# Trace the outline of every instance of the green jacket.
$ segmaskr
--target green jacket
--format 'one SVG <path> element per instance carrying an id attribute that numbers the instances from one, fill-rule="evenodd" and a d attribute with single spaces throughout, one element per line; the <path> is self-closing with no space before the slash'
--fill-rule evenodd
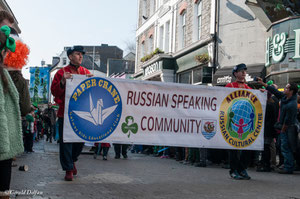
<path id="1" fill-rule="evenodd" d="M 21 117 L 19 105 L 19 97 L 18 92 L 8 73 L 6 69 L 4 69 L 4 73 L 8 81 L 8 92 L 4 94 L 2 81 L 0 76 L 0 160 L 5 160 L 10 159 L 14 157 L 19 154 L 24 152 L 22 136 Z"/>

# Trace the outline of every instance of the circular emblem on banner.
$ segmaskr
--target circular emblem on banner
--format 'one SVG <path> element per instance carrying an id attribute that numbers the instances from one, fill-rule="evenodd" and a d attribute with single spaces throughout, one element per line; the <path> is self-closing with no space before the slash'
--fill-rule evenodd
<path id="1" fill-rule="evenodd" d="M 109 80 L 97 77 L 87 79 L 80 83 L 75 89 L 70 98 L 68 112 L 69 120 L 72 128 L 75 133 L 81 138 L 87 141 L 100 141 L 106 138 L 112 134 L 118 125 L 121 117 L 122 111 L 122 104 L 121 97 L 117 89 Z"/>
<path id="2" fill-rule="evenodd" d="M 238 90 L 229 94 L 223 101 L 220 108 L 219 118 L 219 122 L 222 135 L 228 144 L 236 148 L 244 148 L 250 146 L 256 140 L 262 129 L 263 119 L 263 113 L 261 104 L 258 98 L 251 92 L 247 90 Z"/>

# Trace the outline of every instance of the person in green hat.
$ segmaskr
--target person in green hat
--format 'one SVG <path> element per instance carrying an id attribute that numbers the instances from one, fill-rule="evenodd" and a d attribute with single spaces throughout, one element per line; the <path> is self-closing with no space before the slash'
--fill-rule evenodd
<path id="1" fill-rule="evenodd" d="M 19 154 L 24 152 L 22 136 L 21 114 L 19 104 L 19 97 L 18 92 L 9 74 L 3 65 L 3 61 L 8 51 L 14 52 L 16 47 L 14 39 L 9 36 L 11 31 L 9 27 L 5 25 L 0 28 L 0 196 L 5 191 L 10 189 L 11 174 L 11 170 L 12 158 Z"/>

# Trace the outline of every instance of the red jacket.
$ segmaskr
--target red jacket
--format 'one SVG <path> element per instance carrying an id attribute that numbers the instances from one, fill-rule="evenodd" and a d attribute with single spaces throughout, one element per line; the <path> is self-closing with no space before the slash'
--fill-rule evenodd
<path id="1" fill-rule="evenodd" d="M 54 97 L 54 101 L 59 105 L 59 108 L 57 113 L 57 117 L 64 117 L 64 113 L 65 97 L 65 84 L 63 87 L 60 82 L 63 76 L 64 72 L 69 72 L 72 74 L 80 74 L 85 75 L 90 74 L 90 71 L 87 69 L 81 66 L 76 70 L 76 69 L 74 66 L 68 65 L 58 71 L 57 72 L 55 75 L 51 85 L 51 92 Z"/>
<path id="2" fill-rule="evenodd" d="M 234 83 L 229 83 L 224 87 L 238 88 L 251 89 L 253 88 L 249 87 L 246 83 L 232 82 Z"/>

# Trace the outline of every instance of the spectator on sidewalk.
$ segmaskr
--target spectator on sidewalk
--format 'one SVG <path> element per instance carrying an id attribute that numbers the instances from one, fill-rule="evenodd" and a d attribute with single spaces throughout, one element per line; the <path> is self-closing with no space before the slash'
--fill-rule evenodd
<path id="1" fill-rule="evenodd" d="M 127 151 L 128 145 L 124 144 L 112 144 L 114 145 L 115 155 L 115 159 L 120 159 L 120 158 L 121 153 L 123 157 L 125 160 L 128 156 L 127 155 Z"/>
<path id="2" fill-rule="evenodd" d="M 48 106 L 44 111 L 43 115 L 45 126 L 45 132 L 47 137 L 46 141 L 50 140 L 49 141 L 51 144 L 54 135 L 56 119 L 56 115 L 55 111 L 52 106 L 52 102 L 51 104 L 49 101 Z"/>
<path id="3" fill-rule="evenodd" d="M 70 61 L 69 65 L 62 68 L 56 73 L 52 82 L 51 88 L 51 92 L 55 98 L 55 102 L 59 105 L 59 109 L 57 114 L 58 120 L 59 130 L 60 158 L 60 162 L 63 170 L 66 171 L 65 180 L 68 181 L 73 181 L 73 175 L 77 175 L 77 169 L 75 163 L 78 159 L 78 157 L 83 149 L 84 143 L 65 143 L 63 140 L 63 133 L 64 113 L 65 95 L 66 83 L 66 79 L 70 79 L 72 76 L 72 74 L 78 74 L 83 75 L 92 76 L 89 71 L 89 70 L 81 66 L 82 60 L 85 53 L 82 46 L 75 46 L 67 50 L 67 55 Z"/>
<path id="4" fill-rule="evenodd" d="M 28 153 L 34 152 L 33 149 L 34 130 L 34 111 L 32 108 L 32 111 L 28 114 L 27 114 L 25 118 L 26 118 L 26 131 L 24 133 L 24 144 L 25 152 Z"/>
<path id="5" fill-rule="evenodd" d="M 284 158 L 284 169 L 279 171 L 280 174 L 292 174 L 294 170 L 294 153 L 296 152 L 297 146 L 298 136 L 296 128 L 297 116 L 297 98 L 298 88 L 295 83 L 288 83 L 285 88 L 283 93 L 271 86 L 269 86 L 263 82 L 261 78 L 258 78 L 258 82 L 262 85 L 279 99 L 281 103 L 280 106 L 280 115 L 279 122 L 276 126 L 281 129 L 280 135 L 281 145 L 281 151 Z"/>
<path id="6" fill-rule="evenodd" d="M 10 28 L 7 26 L 2 26 L 0 29 L 0 50 L 1 48 L 0 57 L 0 193 L 10 189 L 12 159 L 17 155 L 23 153 L 24 149 L 23 147 L 22 134 L 21 116 L 19 102 L 19 95 L 17 90 L 9 74 L 3 65 L 3 61 L 8 50 L 15 51 L 15 41 L 10 36 Z M 1 11 L 0 13 L 0 22 L 1 20 Z"/>
<path id="7" fill-rule="evenodd" d="M 102 150 L 103 150 L 102 157 L 103 155 L 103 160 L 107 160 L 107 159 L 109 148 L 112 146 L 108 143 L 96 143 L 95 147 L 96 146 L 94 153 L 94 159 L 96 159 L 97 155 L 100 155 L 101 151 Z"/>
<path id="8" fill-rule="evenodd" d="M 276 122 L 277 117 L 276 116 L 276 107 L 275 102 L 272 98 L 272 94 L 268 91 L 267 99 L 267 103 L 265 117 L 264 126 L 265 124 L 264 133 L 264 150 L 262 153 L 262 159 L 261 164 L 257 169 L 258 172 L 270 172 L 271 170 L 271 144 L 274 139 L 276 135 L 276 134 L 274 126 Z"/>

